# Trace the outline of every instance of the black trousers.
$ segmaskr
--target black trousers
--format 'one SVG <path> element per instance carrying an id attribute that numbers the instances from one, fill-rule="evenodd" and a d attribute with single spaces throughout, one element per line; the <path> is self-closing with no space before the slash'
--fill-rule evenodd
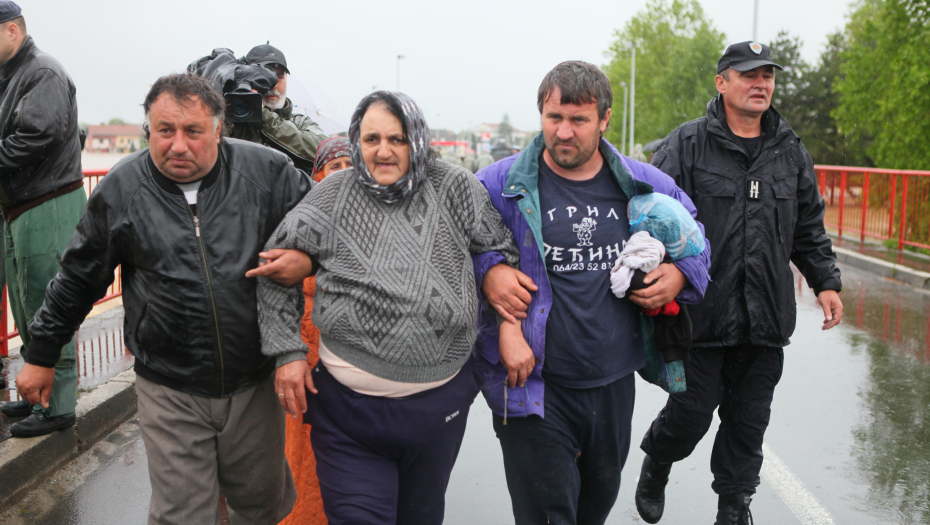
<path id="1" fill-rule="evenodd" d="M 693 350 L 686 369 L 687 392 L 671 395 L 643 439 L 641 449 L 656 461 L 667 463 L 678 461 L 688 457 L 708 430 L 713 420 L 713 413 L 716 408 L 721 421 L 714 443 L 711 459 L 711 470 L 714 475 L 713 490 L 719 495 L 728 495 L 742 492 L 755 493 L 763 460 L 762 447 L 764 434 L 770 420 L 774 390 L 782 375 L 784 356 L 782 348 L 767 348 L 748 345 L 728 348 Z"/>
<path id="2" fill-rule="evenodd" d="M 631 438 L 631 423 L 635 394 L 635 376 L 631 374 L 608 385 L 589 389 L 570 389 L 547 381 L 545 388 L 545 419 L 535 415 L 521 418 L 509 418 L 504 426 L 502 417 L 494 415 L 493 425 L 502 447 L 506 476 L 516 525 L 599 525 L 605 522 L 618 496 L 622 469 L 628 456 Z"/>

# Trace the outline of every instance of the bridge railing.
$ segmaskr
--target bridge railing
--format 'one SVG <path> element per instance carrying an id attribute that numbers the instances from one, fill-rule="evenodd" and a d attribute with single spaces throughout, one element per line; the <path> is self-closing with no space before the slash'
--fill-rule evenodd
<path id="1" fill-rule="evenodd" d="M 815 165 L 819 189 L 826 202 L 825 225 L 837 229 L 840 237 L 844 234 L 858 234 L 861 242 L 867 237 L 884 240 L 895 240 L 899 251 L 908 246 L 930 249 L 930 171 L 893 170 L 887 169 Z"/>
<path id="2" fill-rule="evenodd" d="M 15 325 L 9 307 L 9 301 L 6 283 L 2 283 L 2 301 L 0 301 L 0 356 L 5 357 L 8 355 L 9 345 L 9 340 L 20 335 L 17 327 Z M 89 196 L 101 178 L 107 174 L 108 170 L 86 170 L 84 173 L 84 189 L 88 196 Z M 121 269 L 117 267 L 115 273 L 115 278 L 113 283 L 108 289 L 105 297 L 96 304 L 98 304 L 121 295 L 122 291 L 121 286 Z"/>

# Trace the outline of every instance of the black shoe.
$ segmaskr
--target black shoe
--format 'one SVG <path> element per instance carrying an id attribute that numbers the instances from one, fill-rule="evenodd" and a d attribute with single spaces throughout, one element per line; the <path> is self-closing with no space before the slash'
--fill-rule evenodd
<path id="1" fill-rule="evenodd" d="M 5 378 L 4 377 L 0 377 L 0 389 L 5 389 L 7 386 L 7 382 Z"/>
<path id="2" fill-rule="evenodd" d="M 32 414 L 32 404 L 25 400 L 21 400 L 4 403 L 0 410 L 5 415 L 9 417 L 25 417 Z"/>
<path id="3" fill-rule="evenodd" d="M 718 505 L 718 511 L 715 525 L 752 525 L 754 522 L 749 508 L 752 498 L 752 494 L 746 493 L 732 494 L 734 495 L 719 496 Z"/>
<path id="4" fill-rule="evenodd" d="M 640 476 L 635 493 L 635 499 L 636 507 L 642 519 L 649 524 L 654 524 L 659 522 L 664 512 L 665 496 L 664 492 L 672 465 L 671 463 L 665 464 L 656 462 L 647 454 L 643 462 Z"/>
<path id="5" fill-rule="evenodd" d="M 36 437 L 46 435 L 58 430 L 69 428 L 75 424 L 76 418 L 74 415 L 68 416 L 48 417 L 43 414 L 35 413 L 25 419 L 11 426 L 10 431 L 14 437 Z"/>

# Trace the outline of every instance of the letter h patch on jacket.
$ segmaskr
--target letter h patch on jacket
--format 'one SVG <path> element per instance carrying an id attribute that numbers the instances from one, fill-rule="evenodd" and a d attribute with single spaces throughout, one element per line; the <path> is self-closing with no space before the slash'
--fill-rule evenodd
<path id="1" fill-rule="evenodd" d="M 748 195 L 749 199 L 758 200 L 760 195 L 760 181 L 750 180 L 748 182 Z"/>

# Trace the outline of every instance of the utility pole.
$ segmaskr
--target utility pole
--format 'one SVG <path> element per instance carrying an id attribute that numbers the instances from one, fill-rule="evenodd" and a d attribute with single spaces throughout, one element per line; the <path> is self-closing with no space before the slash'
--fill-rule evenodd
<path id="1" fill-rule="evenodd" d="M 400 79 L 399 81 L 400 73 L 400 61 L 405 58 L 405 55 L 397 55 L 396 70 L 396 91 L 400 93 Z"/>
<path id="2" fill-rule="evenodd" d="M 620 149 L 620 153 L 623 154 L 626 147 L 626 131 L 627 125 L 628 93 L 628 86 L 626 82 L 620 82 L 621 87 L 623 87 L 623 102 L 622 123 L 622 127 Z"/>
<path id="3" fill-rule="evenodd" d="M 753 35 L 753 41 L 758 41 L 757 33 L 758 27 L 758 18 L 759 0 L 754 0 L 754 12 Z"/>
<path id="4" fill-rule="evenodd" d="M 631 41 L 629 45 L 631 49 L 631 76 L 630 99 L 630 106 L 629 110 L 630 118 L 629 130 L 630 134 L 629 145 L 629 154 L 632 155 L 634 148 L 635 101 L 635 74 L 636 70 L 635 65 L 635 42 Z"/>

